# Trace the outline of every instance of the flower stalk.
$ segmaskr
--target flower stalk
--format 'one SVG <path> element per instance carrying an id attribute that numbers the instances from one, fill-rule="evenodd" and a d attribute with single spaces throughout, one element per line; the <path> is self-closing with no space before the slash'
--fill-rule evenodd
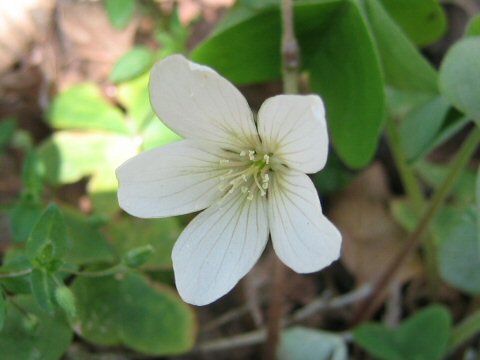
<path id="1" fill-rule="evenodd" d="M 292 0 L 282 0 L 281 6 L 282 26 L 282 59 L 283 89 L 285 94 L 299 94 L 299 86 L 298 75 L 300 60 L 300 55 L 298 43 L 294 31 L 294 26 L 293 7 Z M 285 280 L 286 268 L 276 255 L 273 258 L 273 276 L 270 305 L 268 316 L 267 334 L 264 352 L 264 358 L 268 360 L 275 360 L 280 339 L 285 293 Z"/>

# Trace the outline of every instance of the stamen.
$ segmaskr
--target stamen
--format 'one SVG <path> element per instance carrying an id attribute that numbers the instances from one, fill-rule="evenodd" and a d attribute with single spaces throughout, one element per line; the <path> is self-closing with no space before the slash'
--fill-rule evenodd
<path id="1" fill-rule="evenodd" d="M 267 191 L 269 187 L 270 178 L 269 173 L 271 170 L 270 160 L 271 156 L 263 152 L 257 153 L 256 150 L 241 150 L 236 158 L 230 153 L 226 159 L 220 159 L 219 161 L 224 170 L 223 174 L 219 178 L 221 182 L 219 189 L 224 194 L 223 198 L 238 191 L 245 195 L 247 200 L 252 201 L 257 194 L 263 197 L 267 195 Z"/>
<path id="2" fill-rule="evenodd" d="M 270 158 L 269 155 L 265 154 L 263 158 L 265 162 L 265 164 L 267 164 L 268 166 Z"/>

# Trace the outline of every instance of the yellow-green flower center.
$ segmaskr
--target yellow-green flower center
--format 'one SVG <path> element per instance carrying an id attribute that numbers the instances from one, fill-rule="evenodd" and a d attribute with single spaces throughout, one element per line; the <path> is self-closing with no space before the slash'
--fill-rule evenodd
<path id="1" fill-rule="evenodd" d="M 271 159 L 272 155 L 254 150 L 246 150 L 239 153 L 240 154 L 229 153 L 228 158 L 220 160 L 220 167 L 226 170 L 220 177 L 220 184 L 219 189 L 226 195 L 239 191 L 244 194 L 248 200 L 253 200 L 256 195 L 266 196 L 269 186 L 271 167 Z"/>

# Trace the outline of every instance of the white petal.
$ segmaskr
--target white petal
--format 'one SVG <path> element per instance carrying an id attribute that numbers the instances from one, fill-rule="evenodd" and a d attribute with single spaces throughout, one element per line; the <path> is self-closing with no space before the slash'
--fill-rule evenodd
<path id="1" fill-rule="evenodd" d="M 288 266 L 300 273 L 307 273 L 317 271 L 327 266 L 340 256 L 341 235 L 334 225 L 323 215 L 318 196 L 313 184 L 307 175 L 289 170 L 285 172 L 276 173 L 272 180 L 268 195 L 268 214 L 273 245 L 278 257 Z"/>
<path id="2" fill-rule="evenodd" d="M 175 245 L 172 254 L 176 285 L 180 295 L 186 302 L 196 305 L 203 305 L 213 302 L 231 290 L 235 285 L 254 265 L 263 251 L 268 238 L 268 228 L 266 202 L 265 198 L 256 197 L 250 201 L 240 191 L 218 204 L 214 204 L 199 215 L 187 226 Z"/>
<path id="3" fill-rule="evenodd" d="M 313 173 L 322 169 L 326 163 L 328 151 L 328 135 L 326 126 L 324 106 L 320 97 L 313 95 L 278 95 L 265 101 L 259 110 L 258 119 L 258 131 L 267 151 L 272 152 L 291 168 L 306 173 Z"/>
<path id="4" fill-rule="evenodd" d="M 218 152 L 204 147 L 191 140 L 185 140 L 147 151 L 127 161 L 118 168 L 116 172 L 119 183 L 118 197 L 120 206 L 127 212 L 135 216 L 144 218 L 163 217 L 183 214 L 200 210 L 206 208 L 222 195 L 218 187 L 220 183 L 219 177 L 223 171 L 219 169 L 219 163 L 221 156 Z"/>
<path id="5" fill-rule="evenodd" d="M 252 148 L 258 143 L 258 137 L 254 122 L 252 113 L 244 97 L 233 85 L 210 68 L 190 62 L 180 55 L 173 55 L 156 64 L 152 71 L 150 81 L 150 97 L 152 105 L 157 114 L 167 126 L 184 137 L 216 143 L 223 148 L 236 151 Z"/>

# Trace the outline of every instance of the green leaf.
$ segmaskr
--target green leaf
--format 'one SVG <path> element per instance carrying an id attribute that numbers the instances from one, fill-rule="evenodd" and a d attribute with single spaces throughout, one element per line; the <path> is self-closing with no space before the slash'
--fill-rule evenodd
<path id="1" fill-rule="evenodd" d="M 7 305 L 7 315 L 4 328 L 0 333 L 0 352 L 2 360 L 31 360 L 35 359 L 48 360 L 60 360 L 62 356 L 69 346 L 73 338 L 73 332 L 63 318 L 63 316 L 57 315 L 54 318 L 46 314 L 36 305 L 31 296 L 18 296 L 14 299 L 16 306 L 9 302 Z"/>
<path id="2" fill-rule="evenodd" d="M 350 1 L 333 0 L 327 1 L 295 1 L 295 31 L 300 43 L 304 69 L 310 71 L 312 88 L 321 94 L 325 101 L 334 145 L 341 158 L 351 167 L 361 167 L 369 162 L 375 150 L 383 117 L 384 103 L 383 86 L 380 67 L 374 45 L 356 2 Z M 193 61 L 210 65 L 232 81 L 241 84 L 263 82 L 281 78 L 280 36 L 281 30 L 279 6 L 268 6 L 253 9 L 237 7 L 215 33 L 191 53 Z M 354 57 L 356 61 L 350 61 Z"/>
<path id="3" fill-rule="evenodd" d="M 111 240 L 113 245 L 121 256 L 131 250 L 143 245 L 150 245 L 154 248 L 154 252 L 147 263 L 149 265 L 162 268 L 171 268 L 171 253 L 174 244 L 183 229 L 177 218 L 172 217 L 163 219 L 148 219 L 148 220 L 131 217 L 124 217 L 113 222 L 109 222 L 105 230 Z"/>
<path id="4" fill-rule="evenodd" d="M 56 129 L 100 130 L 122 134 L 128 134 L 129 130 L 125 123 L 123 115 L 120 110 L 109 103 L 104 99 L 99 88 L 94 84 L 87 83 L 85 84 L 77 85 L 70 88 L 56 97 L 49 112 L 48 120 L 50 125 Z"/>
<path id="5" fill-rule="evenodd" d="M 108 16 L 112 25 L 119 29 L 123 29 L 128 25 L 132 18 L 135 12 L 135 0 L 106 0 L 106 3 L 105 3 Z"/>
<path id="6" fill-rule="evenodd" d="M 33 270 L 30 276 L 31 286 L 32 293 L 40 308 L 49 314 L 53 315 L 55 311 L 54 303 L 53 300 L 55 284 L 51 276 L 46 271 L 39 269 L 33 269 Z"/>
<path id="7" fill-rule="evenodd" d="M 407 115 L 400 124 L 400 136 L 407 160 L 412 161 L 416 159 L 430 147 L 436 138 L 447 118 L 447 115 L 450 108 L 450 104 L 444 97 L 434 97 L 417 108 L 416 108 Z"/>
<path id="8" fill-rule="evenodd" d="M 17 123 L 15 119 L 13 118 L 9 118 L 5 119 L 2 119 L 0 123 L 0 155 L 4 150 L 10 143 L 17 128 Z"/>
<path id="9" fill-rule="evenodd" d="M 160 146 L 169 144 L 182 139 L 180 136 L 171 130 L 156 116 L 152 116 L 151 121 L 148 122 L 145 127 L 142 135 L 143 137 L 142 150 L 148 150 Z"/>
<path id="10" fill-rule="evenodd" d="M 335 13 L 336 21 L 331 22 L 328 31 L 323 36 L 321 40 L 313 44 L 315 53 L 310 60 L 306 59 L 310 70 L 312 88 L 324 98 L 327 110 L 327 115 L 335 149 L 339 155 L 349 166 L 357 168 L 367 165 L 375 153 L 384 116 L 384 93 L 380 67 L 375 51 L 373 42 L 358 8 L 354 3 L 347 2 Z"/>
<path id="11" fill-rule="evenodd" d="M 439 188 L 445 180 L 449 173 L 451 168 L 446 165 L 440 165 L 425 161 L 418 161 L 415 165 L 415 169 L 418 174 L 425 183 L 435 189 Z M 475 188 L 475 173 L 469 169 L 463 171 L 452 189 L 454 204 L 461 204 L 470 203 L 474 200 Z"/>
<path id="12" fill-rule="evenodd" d="M 34 199 L 40 201 L 41 195 L 43 191 L 43 168 L 37 153 L 31 149 L 28 153 L 23 164 L 22 169 L 22 183 L 24 188 L 21 193 L 25 196 L 25 195 L 30 196 Z"/>
<path id="13" fill-rule="evenodd" d="M 6 310 L 7 303 L 6 300 L 4 292 L 2 287 L 0 285 L 0 331 L 2 330 L 5 322 Z"/>
<path id="14" fill-rule="evenodd" d="M 466 36 L 480 36 L 480 15 L 476 15 L 478 16 L 473 17 L 468 24 L 465 32 Z"/>
<path id="15" fill-rule="evenodd" d="M 110 81 L 117 83 L 124 82 L 135 78 L 141 75 L 150 69 L 154 60 L 154 56 L 151 50 L 144 46 L 136 46 L 120 58 L 115 65 L 109 77 Z"/>
<path id="16" fill-rule="evenodd" d="M 71 262 L 77 265 L 81 265 L 90 264 L 96 262 L 109 262 L 113 261 L 113 256 L 111 246 L 107 241 L 100 228 L 105 221 L 97 217 L 85 215 L 73 208 L 62 207 L 69 233 L 70 241 L 72 245 L 71 249 L 66 256 L 66 261 Z"/>
<path id="17" fill-rule="evenodd" d="M 279 360 L 348 360 L 348 355 L 347 347 L 344 340 L 339 336 L 328 332 L 300 327 L 295 327 L 282 331 L 281 340 L 277 356 Z"/>
<path id="18" fill-rule="evenodd" d="M 381 0 L 381 2 L 390 15 L 400 26 L 406 35 L 416 44 L 420 46 L 427 45 L 439 39 L 445 32 L 447 23 L 445 13 L 438 0 Z"/>
<path id="19" fill-rule="evenodd" d="M 396 88 L 403 90 L 431 93 L 434 94 L 438 93 L 437 84 L 437 75 L 434 69 L 418 51 L 415 47 L 404 34 L 397 24 L 393 21 L 377 0 L 364 0 L 365 11 L 380 54 L 387 83 Z"/>
<path id="20" fill-rule="evenodd" d="M 470 37 L 459 41 L 449 49 L 441 65 L 440 72 L 439 83 L 442 94 L 446 97 L 460 110 L 470 117 L 480 126 L 480 37 Z"/>
<path id="21" fill-rule="evenodd" d="M 153 116 L 153 111 L 150 104 L 148 89 L 149 74 L 145 74 L 130 81 L 120 84 L 117 88 L 117 96 L 120 103 L 124 106 L 127 111 L 127 117 L 131 120 L 133 120 L 133 128 L 137 134 Z"/>
<path id="22" fill-rule="evenodd" d="M 137 153 L 137 146 L 131 138 L 124 136 L 108 134 L 89 133 L 58 131 L 39 147 L 38 153 L 45 169 L 45 175 L 47 180 L 53 184 L 64 184 L 77 182 L 84 177 L 89 176 L 100 170 L 110 169 L 114 169 L 127 159 L 133 156 Z"/>
<path id="23" fill-rule="evenodd" d="M 76 317 L 76 313 L 75 298 L 72 291 L 68 287 L 64 286 L 60 286 L 55 289 L 55 299 L 57 303 L 67 315 L 70 319 L 74 319 Z"/>
<path id="24" fill-rule="evenodd" d="M 478 270 L 480 267 L 480 243 L 477 228 L 478 215 L 472 208 L 467 211 L 454 213 L 437 231 L 440 242 L 438 248 L 438 258 L 440 274 L 445 281 L 455 287 L 468 293 L 475 294 L 480 294 L 480 274 Z"/>
<path id="25" fill-rule="evenodd" d="M 381 360 L 439 360 L 444 358 L 447 348 L 451 330 L 451 316 L 447 309 L 438 305 L 433 305 L 417 313 L 401 324 L 399 328 L 392 330 L 380 324 L 368 323 L 360 326 L 354 330 L 353 334 L 355 341 L 372 355 Z"/>
<path id="26" fill-rule="evenodd" d="M 10 219 L 12 234 L 14 242 L 19 243 L 27 241 L 28 238 L 43 211 L 43 205 L 39 204 L 39 202 L 30 196 L 25 196 L 20 199 L 10 213 Z"/>
<path id="27" fill-rule="evenodd" d="M 38 261 L 41 264 L 45 264 L 56 259 L 62 259 L 67 251 L 68 245 L 67 231 L 63 216 L 60 210 L 55 204 L 51 204 L 42 215 L 36 224 L 26 244 L 26 252 L 29 259 Z"/>
<path id="28" fill-rule="evenodd" d="M 111 346 L 121 344 L 140 352 L 155 355 L 169 355 L 182 353 L 190 349 L 194 343 L 195 329 L 195 322 L 191 309 L 180 300 L 169 288 L 150 285 L 143 276 L 132 273 L 128 273 L 121 277 L 105 277 L 92 279 L 84 277 L 77 278 L 72 286 L 77 302 L 79 324 L 75 324 L 81 336 L 95 344 Z"/>
<path id="29" fill-rule="evenodd" d="M 19 249 L 15 247 L 11 247 L 4 253 L 2 261 L 3 261 L 2 267 L 4 271 L 15 272 L 26 270 L 31 268 L 31 263 L 25 255 L 24 249 Z M 5 278 L 0 280 L 2 286 L 8 293 L 13 294 L 31 294 L 30 274 L 25 275 L 12 278 Z"/>

